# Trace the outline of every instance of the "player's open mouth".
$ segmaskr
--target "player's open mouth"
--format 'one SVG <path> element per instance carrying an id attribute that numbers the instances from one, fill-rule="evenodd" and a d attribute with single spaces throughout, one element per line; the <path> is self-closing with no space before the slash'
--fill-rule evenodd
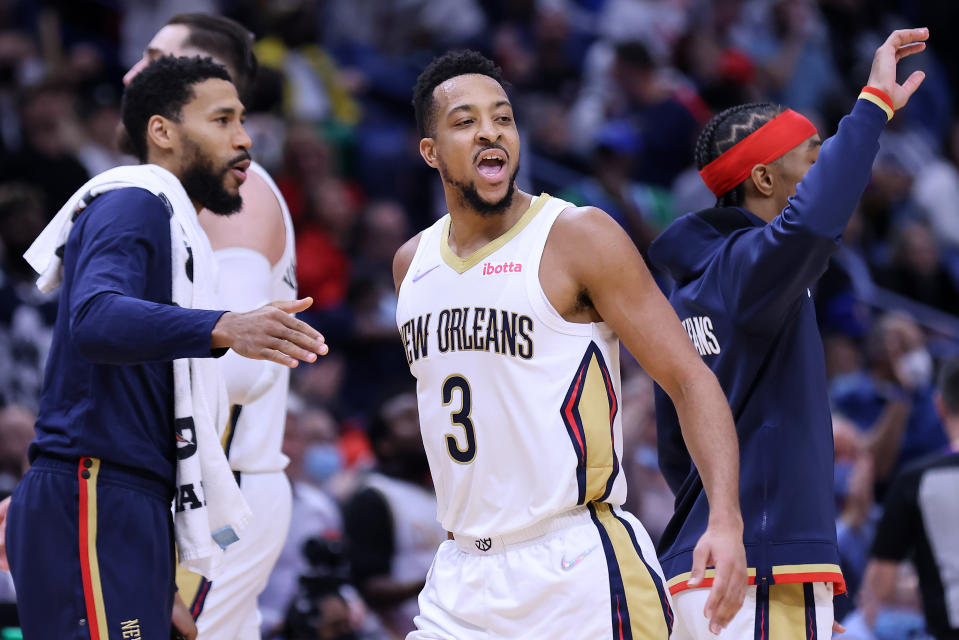
<path id="1" fill-rule="evenodd" d="M 249 167 L 251 162 L 247 159 L 232 165 L 231 169 L 234 175 L 238 180 L 241 183 L 245 181 L 247 176 L 247 171 Z"/>
<path id="2" fill-rule="evenodd" d="M 481 152 L 477 158 L 476 167 L 478 172 L 483 178 L 491 183 L 496 183 L 505 178 L 506 170 L 506 155 L 503 151 L 496 149 Z"/>

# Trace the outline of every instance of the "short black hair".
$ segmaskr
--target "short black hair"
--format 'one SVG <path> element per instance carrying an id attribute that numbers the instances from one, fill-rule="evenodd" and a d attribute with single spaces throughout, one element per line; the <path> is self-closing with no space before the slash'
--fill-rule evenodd
<path id="1" fill-rule="evenodd" d="M 655 69 L 655 64 L 651 55 L 647 47 L 640 41 L 625 41 L 616 45 L 614 49 L 616 59 L 621 62 L 639 69 L 647 70 L 651 70 Z"/>
<path id="2" fill-rule="evenodd" d="M 695 156 L 697 169 L 701 170 L 723 153 L 771 120 L 786 110 L 778 104 L 768 103 L 749 103 L 731 107 L 714 116 L 706 125 L 696 141 Z M 745 196 L 745 180 L 727 192 L 718 196 L 716 206 L 721 207 L 739 206 L 743 203 Z"/>
<path id="3" fill-rule="evenodd" d="M 954 357 L 945 361 L 941 366 L 937 380 L 937 386 L 947 411 L 951 414 L 959 416 L 959 357 Z"/>
<path id="4" fill-rule="evenodd" d="M 184 13 L 176 15 L 168 21 L 167 25 L 182 25 L 188 27 L 189 35 L 184 44 L 199 50 L 223 62 L 232 73 L 234 82 L 241 97 L 246 98 L 251 90 L 258 70 L 258 62 L 254 52 L 254 35 L 241 24 L 227 17 L 202 13 Z"/>
<path id="5" fill-rule="evenodd" d="M 214 62 L 211 58 L 163 56 L 155 60 L 142 70 L 124 90 L 121 107 L 121 118 L 133 151 L 141 162 L 147 161 L 146 127 L 149 120 L 155 114 L 179 122 L 183 106 L 195 98 L 194 85 L 210 79 L 232 80 L 224 66 Z"/>
<path id="6" fill-rule="evenodd" d="M 413 91 L 413 103 L 417 127 L 422 137 L 431 137 L 434 131 L 435 121 L 435 107 L 433 93 L 437 86 L 450 79 L 461 75 L 474 74 L 484 75 L 496 80 L 506 91 L 506 85 L 503 80 L 501 69 L 491 60 L 474 50 L 450 51 L 434 59 L 419 76 Z"/>

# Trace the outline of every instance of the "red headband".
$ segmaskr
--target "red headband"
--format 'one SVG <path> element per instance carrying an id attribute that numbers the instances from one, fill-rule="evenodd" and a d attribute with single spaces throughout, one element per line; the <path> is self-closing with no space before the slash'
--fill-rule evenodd
<path id="1" fill-rule="evenodd" d="M 797 146 L 803 141 L 817 133 L 815 126 L 806 118 L 793 110 L 787 109 L 736 144 L 704 167 L 699 173 L 706 185 L 717 198 L 736 187 L 749 176 L 754 166 L 771 162 Z"/>

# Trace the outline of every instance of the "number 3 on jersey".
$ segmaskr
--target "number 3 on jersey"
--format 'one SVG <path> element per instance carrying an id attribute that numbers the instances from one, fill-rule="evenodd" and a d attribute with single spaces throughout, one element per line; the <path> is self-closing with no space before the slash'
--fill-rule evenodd
<path id="1" fill-rule="evenodd" d="M 471 391 L 468 381 L 461 375 L 455 374 L 450 376 L 443 382 L 442 393 L 443 406 L 449 406 L 453 401 L 453 394 L 455 390 L 460 390 L 460 398 L 459 409 L 451 413 L 450 419 L 452 424 L 462 427 L 465 433 L 466 447 L 461 448 L 457 439 L 452 433 L 445 434 L 448 451 L 453 460 L 461 464 L 469 464 L 474 460 L 476 453 L 476 446 L 474 426 L 470 418 L 471 408 Z"/>

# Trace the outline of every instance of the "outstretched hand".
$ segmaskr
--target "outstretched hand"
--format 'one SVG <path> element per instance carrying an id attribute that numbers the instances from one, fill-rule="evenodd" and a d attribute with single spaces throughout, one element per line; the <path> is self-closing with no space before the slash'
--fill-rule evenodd
<path id="1" fill-rule="evenodd" d="M 922 71 L 914 71 L 901 85 L 896 82 L 897 63 L 907 56 L 923 51 L 926 47 L 926 41 L 929 36 L 928 28 L 895 30 L 876 51 L 867 84 L 883 91 L 892 99 L 894 109 L 898 110 L 905 105 L 924 80 L 926 74 Z"/>
<path id="2" fill-rule="evenodd" d="M 729 623 L 742 606 L 747 588 L 747 577 L 745 552 L 742 540 L 742 526 L 740 521 L 739 526 L 715 524 L 711 522 L 697 543 L 693 553 L 693 564 L 688 586 L 693 587 L 700 585 L 705 577 L 707 565 L 716 567 L 710 593 L 704 608 L 704 615 L 709 621 L 709 628 L 712 633 L 718 635 Z"/>
<path id="3" fill-rule="evenodd" d="M 273 302 L 253 311 L 242 313 L 228 312 L 222 315 L 212 331 L 211 348 L 229 347 L 240 355 L 254 359 L 270 360 L 292 368 L 297 366 L 299 361 L 314 362 L 318 355 L 326 355 L 329 350 L 322 335 L 308 324 L 295 318 L 293 314 L 306 309 L 313 303 L 312 297 L 297 300 Z"/>

